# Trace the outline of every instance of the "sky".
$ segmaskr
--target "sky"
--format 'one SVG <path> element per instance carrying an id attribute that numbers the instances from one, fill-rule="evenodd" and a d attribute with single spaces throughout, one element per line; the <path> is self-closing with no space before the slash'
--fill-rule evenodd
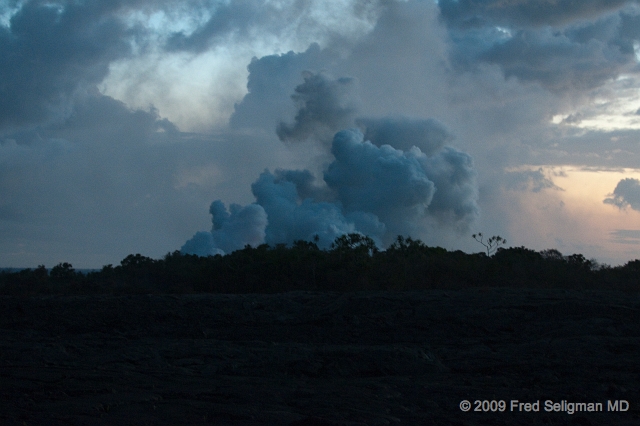
<path id="1" fill-rule="evenodd" d="M 420 239 L 428 245 L 474 253 L 484 249 L 470 235 L 503 236 L 509 246 L 559 250 L 564 254 L 580 253 L 603 264 L 619 265 L 640 257 L 640 1 L 606 0 L 439 0 L 338 0 L 322 2 L 303 0 L 0 0 L 0 267 L 31 267 L 69 262 L 76 268 L 100 268 L 137 252 L 155 259 L 175 250 L 200 255 L 224 254 L 248 245 L 289 243 L 315 238 L 325 249 L 340 234 L 358 232 L 369 236 L 383 249 L 399 235 Z"/>

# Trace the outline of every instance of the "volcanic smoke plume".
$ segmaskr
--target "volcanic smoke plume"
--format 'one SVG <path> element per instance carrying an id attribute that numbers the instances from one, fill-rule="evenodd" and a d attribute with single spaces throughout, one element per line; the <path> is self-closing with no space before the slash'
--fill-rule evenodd
<path id="1" fill-rule="evenodd" d="M 229 253 L 248 245 L 291 243 L 297 240 L 312 240 L 317 234 L 319 247 L 326 248 L 340 235 L 354 232 L 370 236 L 380 247 L 388 244 L 398 235 L 410 235 L 427 239 L 433 227 L 447 227 L 454 231 L 464 231 L 478 215 L 478 193 L 472 159 L 469 155 L 445 144 L 453 139 L 448 130 L 436 120 L 401 117 L 372 118 L 355 116 L 356 109 L 350 95 L 352 80 L 348 78 L 332 79 L 327 74 L 304 72 L 304 83 L 297 87 L 292 97 L 298 111 L 292 124 L 278 123 L 277 133 L 281 140 L 292 143 L 311 140 L 329 149 L 333 159 L 324 170 L 321 183 L 309 170 L 265 170 L 251 186 L 256 202 L 246 206 L 231 204 L 228 209 L 221 200 L 214 201 L 210 208 L 213 225 L 211 231 L 198 232 L 180 248 L 182 252 L 201 256 Z"/>

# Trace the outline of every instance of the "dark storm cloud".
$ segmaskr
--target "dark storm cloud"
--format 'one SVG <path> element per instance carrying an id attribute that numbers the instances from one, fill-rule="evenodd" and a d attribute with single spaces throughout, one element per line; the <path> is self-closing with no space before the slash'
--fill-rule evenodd
<path id="1" fill-rule="evenodd" d="M 557 2 L 519 1 L 507 2 L 445 1 L 440 3 L 442 14 L 449 26 L 452 41 L 451 52 L 453 63 L 459 70 L 472 70 L 482 63 L 498 64 L 506 77 L 514 77 L 525 82 L 537 82 L 553 92 L 592 89 L 626 71 L 632 71 L 636 64 L 634 45 L 640 38 L 640 20 L 637 7 L 621 8 L 625 4 L 638 2 Z M 591 21 L 579 20 L 591 16 Z M 566 24 L 561 27 L 553 27 L 560 24 Z"/>
<path id="2" fill-rule="evenodd" d="M 303 76 L 304 82 L 295 88 L 295 93 L 291 97 L 298 109 L 293 124 L 287 124 L 282 122 L 277 126 L 276 133 L 281 140 L 286 142 L 307 140 L 311 138 L 325 142 L 330 142 L 331 138 L 336 131 L 350 126 L 353 122 L 356 110 L 352 88 L 355 81 L 351 78 L 343 78 L 333 79 L 324 73 L 315 73 L 304 71 Z"/>
<path id="3" fill-rule="evenodd" d="M 258 59 L 254 57 L 248 67 L 249 75 L 247 85 L 248 94 L 236 105 L 230 121 L 231 126 L 235 128 L 250 128 L 254 127 L 271 129 L 277 123 L 290 116 L 295 112 L 295 104 L 291 102 L 290 94 L 299 83 L 302 71 L 306 70 L 321 69 L 334 61 L 331 54 L 325 50 L 320 49 L 319 45 L 314 43 L 306 51 L 298 53 L 290 52 L 280 55 L 268 55 Z"/>
<path id="4" fill-rule="evenodd" d="M 569 0 L 543 1 L 537 0 L 439 0 L 438 4 L 443 18 L 447 24 L 464 28 L 492 25 L 542 26 L 547 25 L 559 25 L 579 19 L 591 18 L 610 11 L 618 9 L 627 4 L 638 2 L 626 0 L 585 0 L 581 1 Z"/>
<path id="5" fill-rule="evenodd" d="M 506 77 L 514 76 L 523 81 L 535 81 L 554 91 L 563 91 L 571 89 L 583 90 L 597 87 L 605 81 L 618 75 L 624 65 L 631 64 L 634 59 L 632 55 L 624 55 L 617 46 L 613 46 L 596 39 L 581 43 L 572 40 L 564 34 L 557 34 L 549 30 L 535 32 L 529 31 L 521 31 L 505 42 L 492 47 L 481 55 L 478 59 L 500 65 Z"/>
<path id="6" fill-rule="evenodd" d="M 634 210 L 640 211 L 640 180 L 631 178 L 624 178 L 617 185 L 610 197 L 604 200 L 604 204 L 610 204 L 622 209 L 629 207 Z"/>
<path id="7" fill-rule="evenodd" d="M 52 117 L 59 118 L 68 112 L 70 99 L 76 91 L 101 81 L 107 74 L 110 61 L 129 54 L 130 48 L 125 38 L 133 35 L 113 13 L 123 5 L 118 1 L 109 2 L 103 1 L 77 2 L 65 1 L 53 3 L 38 1 L 25 2 L 11 19 L 9 27 L 0 26 L 0 127 L 15 128 L 20 125 L 41 121 Z"/>

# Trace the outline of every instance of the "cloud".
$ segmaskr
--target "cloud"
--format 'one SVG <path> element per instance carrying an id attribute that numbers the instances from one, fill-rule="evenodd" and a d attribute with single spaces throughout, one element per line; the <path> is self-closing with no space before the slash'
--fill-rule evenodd
<path id="1" fill-rule="evenodd" d="M 550 4 L 531 1 L 503 2 L 498 0 L 490 2 L 462 1 L 440 1 L 442 15 L 449 26 L 452 39 L 451 52 L 453 63 L 461 71 L 475 70 L 482 63 L 497 64 L 507 78 L 514 77 L 524 82 L 536 82 L 554 92 L 582 91 L 595 88 L 625 72 L 635 72 L 636 60 L 634 45 L 640 38 L 638 28 L 640 21 L 637 7 L 622 8 L 623 5 L 637 2 L 579 2 L 561 1 Z M 581 20 L 588 16 L 595 17 L 590 21 Z"/>
<path id="2" fill-rule="evenodd" d="M 339 204 L 328 202 L 319 202 L 311 198 L 301 198 L 294 183 L 287 179 L 293 171 L 278 170 L 275 175 L 267 171 L 263 172 L 257 181 L 251 185 L 257 203 L 244 207 L 236 205 L 231 207 L 237 212 L 246 212 L 251 206 L 253 215 L 245 214 L 244 221 L 239 220 L 238 214 L 233 211 L 225 217 L 220 212 L 220 206 L 224 207 L 220 201 L 214 201 L 210 210 L 213 216 L 214 224 L 222 218 L 222 228 L 214 229 L 210 232 L 199 232 L 180 249 L 184 253 L 203 255 L 208 255 L 229 253 L 242 247 L 246 244 L 254 246 L 264 243 L 273 245 L 301 240 L 311 241 L 318 235 L 318 245 L 323 248 L 328 248 L 337 237 L 346 233 L 361 232 L 356 222 L 364 225 L 367 230 L 377 231 L 372 237 L 377 238 L 384 227 L 373 215 L 354 215 L 346 217 Z M 243 238 L 244 226 L 248 226 L 252 230 L 251 237 L 261 237 L 256 239 Z M 241 226 L 226 229 L 227 219 Z"/>
<path id="3" fill-rule="evenodd" d="M 506 172 L 506 188 L 510 190 L 539 192 L 546 189 L 562 190 L 554 184 L 552 180 L 545 175 L 541 167 L 536 170 L 514 171 Z"/>
<path id="4" fill-rule="evenodd" d="M 239 44 L 249 42 L 259 38 L 268 41 L 274 39 L 281 43 L 289 38 L 298 39 L 296 44 L 306 46 L 313 42 L 328 43 L 331 39 L 349 40 L 370 29 L 380 12 L 382 1 L 364 1 L 354 0 L 340 2 L 320 3 L 304 1 L 288 0 L 275 2 L 267 0 L 235 0 L 227 2 L 210 2 L 205 9 L 209 17 L 191 31 L 180 30 L 172 33 L 166 42 L 165 48 L 170 51 L 187 51 L 198 53 L 211 49 L 218 45 Z"/>
<path id="5" fill-rule="evenodd" d="M 290 94 L 299 83 L 303 71 L 321 69 L 334 60 L 328 51 L 320 48 L 317 43 L 313 43 L 304 52 L 296 53 L 292 51 L 278 55 L 268 55 L 261 58 L 253 58 L 247 68 L 249 72 L 247 87 L 248 92 L 240 102 L 235 105 L 234 112 L 230 119 L 230 125 L 234 128 L 253 128 L 272 129 L 275 124 L 294 114 L 296 105 L 292 101 Z"/>
<path id="6" fill-rule="evenodd" d="M 640 230 L 621 229 L 617 229 L 609 233 L 611 238 L 615 243 L 622 244 L 640 245 Z"/>
<path id="7" fill-rule="evenodd" d="M 0 238 L 0 258 L 3 263 L 24 266 L 44 263 L 49 265 L 68 260 L 77 266 L 95 267 L 114 262 L 133 252 L 158 257 L 181 246 L 201 221 L 202 210 L 214 196 L 237 197 L 237 184 L 246 182 L 247 190 L 252 178 L 245 178 L 245 171 L 234 165 L 241 161 L 245 167 L 260 169 L 278 158 L 279 151 L 266 142 L 247 154 L 245 140 L 241 136 L 224 135 L 225 139 L 237 141 L 240 146 L 220 143 L 219 137 L 180 133 L 171 122 L 158 116 L 157 110 L 133 110 L 113 98 L 94 93 L 78 97 L 65 120 L 30 127 L 0 136 Z M 207 172 L 204 180 L 184 179 L 193 169 Z M 225 226 L 225 232 L 233 228 L 232 223 Z"/>
<path id="8" fill-rule="evenodd" d="M 445 226 L 463 229 L 478 216 L 476 182 L 471 157 L 447 146 L 429 157 L 415 146 L 406 151 L 396 149 L 387 144 L 379 146 L 364 140 L 364 136 L 357 128 L 337 132 L 330 147 L 334 159 L 324 171 L 324 186 L 316 185 L 314 176 L 307 170 L 278 170 L 273 174 L 266 170 L 251 187 L 256 200 L 255 206 L 263 208 L 267 218 L 264 240 L 253 240 L 253 246 L 265 242 L 272 245 L 282 243 L 289 244 L 296 240 L 312 240 L 317 234 L 320 247 L 329 247 L 336 237 L 346 233 L 357 232 L 370 236 L 380 245 L 388 244 L 399 234 L 412 235 L 428 233 L 430 218 Z M 198 233 L 182 247 L 182 252 L 195 254 L 228 252 L 230 248 L 243 246 L 247 239 L 221 246 L 218 235 L 223 229 L 215 225 L 211 237 Z M 229 217 L 220 201 L 215 201 L 211 208 L 215 223 L 221 222 L 223 227 Z M 398 132 L 402 135 L 410 134 L 410 130 Z M 234 231 L 224 234 L 233 238 Z M 241 211 L 241 206 L 235 206 L 236 211 Z"/>
<path id="9" fill-rule="evenodd" d="M 363 211 L 373 213 L 385 223 L 388 232 L 387 240 L 401 234 L 422 234 L 426 232 L 425 219 L 429 217 L 440 219 L 445 226 L 455 226 L 473 221 L 479 213 L 477 203 L 477 186 L 471 156 L 450 147 L 445 147 L 429 156 L 415 146 L 405 151 L 393 148 L 389 145 L 376 146 L 365 139 L 358 130 L 340 131 L 334 138 L 332 149 L 335 161 L 329 165 L 324 175 L 328 186 L 337 193 L 337 197 L 347 211 Z M 399 134 L 403 136 L 410 132 L 410 130 L 400 130 Z"/>
<path id="10" fill-rule="evenodd" d="M 405 52 L 402 43 L 406 44 L 405 30 L 420 18 L 432 19 L 431 9 L 422 5 L 389 4 L 383 15 L 384 25 L 379 25 L 371 38 L 367 37 L 352 55 L 340 55 L 338 50 L 312 45 L 306 51 L 254 58 L 249 66 L 248 93 L 236 106 L 231 121 L 232 127 L 239 129 L 268 129 L 275 121 L 278 138 L 292 148 L 305 141 L 306 163 L 320 169 L 323 179 L 316 179 L 310 170 L 278 168 L 273 173 L 266 171 L 251 185 L 255 203 L 263 207 L 268 217 L 265 240 L 269 244 L 290 243 L 297 239 L 309 240 L 318 234 L 321 246 L 328 247 L 335 237 L 345 232 L 360 232 L 371 236 L 383 247 L 399 234 L 419 236 L 428 240 L 445 229 L 462 232 L 479 216 L 477 175 L 470 155 L 447 146 L 455 138 L 445 125 L 433 118 L 411 117 L 402 113 L 391 116 L 359 116 L 359 108 L 389 110 L 391 102 L 404 97 L 405 92 L 422 106 L 426 101 L 415 92 L 425 88 L 411 80 L 405 85 L 394 85 L 403 80 L 379 73 L 376 64 L 362 65 L 372 58 L 385 68 L 392 43 L 402 50 L 399 61 L 404 61 L 425 48 L 423 32 L 415 31 L 419 40 Z M 398 89 L 367 104 L 359 102 L 359 96 L 382 87 Z M 331 70 L 353 70 L 358 77 L 333 78 Z M 314 148 L 324 151 L 321 166 L 311 154 Z M 428 69 L 417 63 L 415 72 Z M 357 83 L 363 76 L 368 86 Z M 390 66 L 390 71 L 397 72 L 400 68 Z"/>
<path id="11" fill-rule="evenodd" d="M 288 182 L 295 185 L 297 196 L 300 201 L 310 198 L 319 201 L 328 201 L 332 199 L 332 195 L 326 186 L 324 187 L 316 184 L 316 179 L 309 170 L 289 170 L 277 169 L 274 174 L 274 182 L 280 183 L 283 182 Z"/>
<path id="12" fill-rule="evenodd" d="M 533 171 L 518 174 L 502 173 L 525 164 L 573 164 L 600 167 L 636 167 L 638 132 L 628 127 L 603 128 L 605 120 L 613 126 L 636 117 L 640 20 L 639 2 L 494 0 L 484 1 L 346 1 L 340 2 L 215 0 L 51 1 L 0 2 L 0 261 L 23 265 L 69 261 L 89 266 L 113 263 L 134 251 L 157 257 L 180 246 L 197 230 L 204 230 L 193 244 L 209 254 L 264 242 L 274 243 L 321 234 L 323 247 L 341 232 L 361 232 L 375 237 L 382 247 L 399 232 L 448 248 L 475 250 L 473 239 L 460 237 L 468 227 L 505 236 L 509 240 L 546 248 L 556 237 L 570 244 L 588 238 L 567 214 L 566 220 L 546 216 L 534 227 L 518 217 L 547 214 L 543 207 L 565 196 L 552 189 L 552 178 Z M 632 207 L 632 193 L 611 194 L 610 204 Z M 206 213 L 212 200 L 224 201 L 211 223 Z M 334 144 L 340 159 L 331 153 L 337 132 L 361 130 Z M 362 188 L 366 200 L 355 189 L 358 178 L 376 183 Z M 242 227 L 255 230 L 249 237 L 241 234 Z"/>
<path id="13" fill-rule="evenodd" d="M 475 169 L 472 158 L 469 154 L 447 146 L 440 152 L 423 160 L 423 165 L 429 178 L 433 181 L 437 190 L 427 211 L 439 220 L 442 225 L 453 225 L 460 231 L 466 231 L 468 226 L 477 219 L 480 213 L 478 203 L 479 196 Z"/>
<path id="14" fill-rule="evenodd" d="M 145 109 L 151 103 L 183 130 L 202 132 L 224 129 L 236 103 L 240 102 L 246 92 L 247 65 L 251 60 L 285 52 L 300 53 L 314 44 L 324 47 L 338 43 L 345 51 L 373 28 L 384 1 L 370 1 L 352 0 L 324 3 L 295 0 L 238 0 L 222 1 L 216 0 L 164 1 L 161 7 L 151 0 L 143 0 L 146 4 L 124 11 L 122 15 L 130 29 L 143 32 L 130 40 L 134 50 L 131 55 L 111 63 L 109 75 L 100 85 L 102 92 L 125 101 L 129 105 Z M 319 70 L 331 64 L 324 62 L 296 70 L 296 80 L 300 80 L 300 72 L 306 69 Z M 285 101 L 278 105 L 274 102 L 277 111 L 291 106 Z M 288 87 L 279 94 L 286 97 L 294 87 Z M 280 120 L 291 115 L 287 114 L 276 117 Z"/>
<path id="15" fill-rule="evenodd" d="M 145 108 L 151 103 L 187 125 L 197 126 L 204 117 L 184 117 L 184 110 L 195 116 L 201 111 L 196 107 L 186 106 L 192 103 L 218 108 L 221 115 L 230 112 L 228 107 L 243 94 L 242 72 L 238 73 L 245 65 L 228 64 L 271 50 L 271 45 L 277 45 L 277 50 L 288 48 L 302 49 L 314 42 L 326 42 L 330 39 L 354 40 L 371 29 L 379 13 L 379 2 L 350 1 L 327 5 L 296 1 L 272 2 L 195 0 L 176 2 L 172 0 L 98 1 L 83 2 L 59 0 L 54 2 L 30 1 L 0 4 L 0 17 L 6 18 L 6 25 L 0 25 L 0 55 L 3 59 L 0 72 L 0 129 L 51 120 L 60 120 L 72 110 L 75 93 L 90 90 L 111 74 L 116 75 L 102 88 L 134 105 Z M 201 82 L 177 82 L 185 74 L 201 80 L 206 72 L 171 70 L 185 63 L 200 67 L 212 67 L 209 85 L 224 84 L 225 88 L 208 88 Z M 207 95 L 225 99 L 226 103 L 206 99 Z M 183 102 L 182 108 L 175 108 L 175 102 Z M 194 87 L 199 89 L 199 93 L 193 94 Z"/>
<path id="16" fill-rule="evenodd" d="M 426 174 L 421 161 L 424 156 L 418 149 L 406 152 L 395 149 L 388 145 L 377 147 L 368 141 L 364 141 L 362 133 L 356 130 L 344 130 L 335 135 L 331 151 L 335 158 L 334 162 L 330 164 L 324 174 L 324 179 L 329 187 L 336 192 L 337 198 L 348 212 L 360 211 L 373 213 L 389 226 L 389 232 L 400 231 L 401 224 L 424 216 L 435 192 L 435 187 Z"/>
<path id="17" fill-rule="evenodd" d="M 303 141 L 313 138 L 325 142 L 330 142 L 331 138 L 335 132 L 352 124 L 356 109 L 352 93 L 353 79 L 345 77 L 333 79 L 324 73 L 313 73 L 308 71 L 303 73 L 304 83 L 299 85 L 295 88 L 295 94 L 291 96 L 298 110 L 293 124 L 280 123 L 276 130 L 278 137 L 284 142 Z"/>
<path id="18" fill-rule="evenodd" d="M 549 2 L 543 2 L 535 0 L 439 0 L 438 4 L 440 8 L 442 17 L 449 25 L 466 28 L 488 25 L 508 25 L 529 26 L 560 25 L 577 20 L 595 17 L 607 12 L 618 9 L 627 4 L 638 2 L 626 0 L 591 0 L 585 1 L 561 0 Z"/>
<path id="19" fill-rule="evenodd" d="M 629 207 L 634 210 L 640 211 L 640 180 L 631 178 L 625 178 L 620 181 L 609 198 L 606 198 L 603 202 L 606 204 L 610 204 L 622 209 Z"/>
<path id="20" fill-rule="evenodd" d="M 432 154 L 440 149 L 448 142 L 453 141 L 453 136 L 443 124 L 434 119 L 411 118 L 399 116 L 391 118 L 359 118 L 355 120 L 356 124 L 360 127 L 364 129 L 364 138 L 377 146 L 389 145 L 397 149 L 408 150 L 414 146 L 418 148 L 424 153 L 428 155 Z"/>
<path id="21" fill-rule="evenodd" d="M 542 32 L 520 31 L 506 42 L 494 45 L 480 56 L 481 60 L 500 65 L 506 77 L 514 76 L 524 81 L 535 81 L 541 83 L 550 90 L 588 89 L 596 87 L 621 72 L 623 66 L 632 62 L 631 56 L 622 54 L 617 47 L 611 47 L 599 40 L 592 39 L 581 44 L 562 34 L 555 34 L 550 30 Z"/>
<path id="22" fill-rule="evenodd" d="M 204 256 L 229 253 L 249 245 L 254 247 L 262 243 L 265 237 L 265 229 L 267 225 L 267 214 L 261 205 L 253 204 L 243 207 L 237 204 L 231 204 L 228 212 L 225 206 L 219 199 L 211 204 L 209 211 L 212 216 L 213 227 L 211 232 L 198 232 L 180 248 L 182 252 Z"/>
<path id="23" fill-rule="evenodd" d="M 233 1 L 225 4 L 220 2 L 211 8 L 212 14 L 208 20 L 189 34 L 186 34 L 184 30 L 172 33 L 166 43 L 166 50 L 202 52 L 210 48 L 212 44 L 221 43 L 226 38 L 233 34 L 237 37 L 246 37 L 251 27 L 259 26 L 259 21 L 261 16 L 269 15 L 273 12 L 269 9 L 266 14 L 261 15 L 258 11 L 268 5 L 260 5 L 259 2 Z"/>
<path id="24" fill-rule="evenodd" d="M 289 244 L 296 240 L 303 240 L 310 241 L 315 235 L 319 235 L 319 246 L 326 248 L 339 236 L 343 234 L 360 231 L 352 218 L 346 217 L 340 205 L 332 202 L 319 202 L 311 198 L 301 198 L 294 183 L 286 179 L 286 173 L 280 171 L 280 179 L 268 172 L 264 172 L 252 186 L 252 190 L 258 204 L 263 205 L 268 215 L 269 223 L 267 227 L 265 242 L 272 245 L 280 243 Z M 374 228 L 381 226 L 376 217 L 369 217 L 370 221 L 374 223 Z M 375 238 L 379 235 L 370 235 Z"/>
<path id="25" fill-rule="evenodd" d="M 118 2 L 61 2 L 53 4 L 37 1 L 23 2 L 17 13 L 11 17 L 8 27 L 0 26 L 0 56 L 3 60 L 0 70 L 0 129 L 7 128 L 15 129 L 20 125 L 36 123 L 45 120 L 62 118 L 69 112 L 72 99 L 76 91 L 86 89 L 99 82 L 107 75 L 110 62 L 131 53 L 127 38 L 133 35 L 114 13 L 123 6 Z"/>

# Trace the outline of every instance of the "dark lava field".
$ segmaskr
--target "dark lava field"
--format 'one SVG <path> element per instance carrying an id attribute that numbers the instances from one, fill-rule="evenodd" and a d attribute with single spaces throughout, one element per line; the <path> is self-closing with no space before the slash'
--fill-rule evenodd
<path id="1" fill-rule="evenodd" d="M 444 291 L 324 293 L 317 292 L 229 295 L 195 294 L 171 295 L 0 296 L 0 424 L 8 425 L 280 425 L 640 425 L 640 296 L 633 292 L 482 288 Z M 463 411 L 465 400 L 470 402 L 470 411 Z"/>

